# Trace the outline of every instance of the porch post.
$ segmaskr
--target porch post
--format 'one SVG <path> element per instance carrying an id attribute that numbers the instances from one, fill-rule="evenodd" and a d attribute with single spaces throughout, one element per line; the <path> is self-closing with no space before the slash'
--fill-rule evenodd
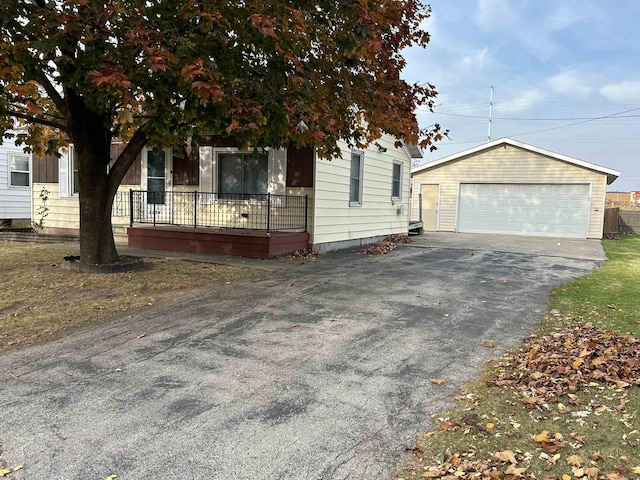
<path id="1" fill-rule="evenodd" d="M 157 191 L 153 191 L 153 192 L 147 192 L 147 196 L 150 193 L 153 195 L 152 198 L 153 204 L 152 202 L 153 208 L 153 225 L 155 228 L 156 224 L 156 200 L 157 202 L 156 195 Z"/>
<path id="2" fill-rule="evenodd" d="M 129 208 L 130 210 L 129 215 L 130 223 L 130 227 L 133 227 L 134 217 L 134 206 L 133 189 L 129 189 Z"/>
<path id="3" fill-rule="evenodd" d="M 267 206 L 267 233 L 270 233 L 270 224 L 271 204 L 271 194 L 269 193 L 267 193 L 267 201 L 268 199 Z"/>
<path id="4" fill-rule="evenodd" d="M 308 229 L 308 195 L 309 194 L 305 195 L 304 210 L 304 232 L 307 233 Z"/>
<path id="5" fill-rule="evenodd" d="M 194 230 L 198 229 L 197 228 L 197 207 L 198 191 L 195 191 L 194 194 Z"/>
<path id="6" fill-rule="evenodd" d="M 419 196 L 419 221 L 422 221 L 422 193 L 420 193 Z"/>

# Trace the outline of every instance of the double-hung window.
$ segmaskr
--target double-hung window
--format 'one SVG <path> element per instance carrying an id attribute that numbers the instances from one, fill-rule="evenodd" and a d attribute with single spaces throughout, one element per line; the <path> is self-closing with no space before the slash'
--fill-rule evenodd
<path id="1" fill-rule="evenodd" d="M 30 178 L 29 157 L 26 155 L 10 155 L 10 187 L 30 187 Z"/>
<path id="2" fill-rule="evenodd" d="M 259 195 L 266 195 L 268 191 L 268 154 L 236 153 L 223 153 L 218 155 L 218 190 L 220 198 L 229 198 L 260 199 Z"/>
<path id="3" fill-rule="evenodd" d="M 79 191 L 78 156 L 75 148 L 72 144 L 69 148 L 69 170 L 70 190 L 71 194 L 76 195 Z"/>
<path id="4" fill-rule="evenodd" d="M 351 155 L 350 176 L 350 189 L 349 206 L 362 206 L 363 179 L 363 172 L 364 156 L 363 152 L 352 151 Z"/>
<path id="5" fill-rule="evenodd" d="M 392 166 L 392 191 L 391 195 L 392 199 L 396 200 L 400 200 L 402 197 L 402 163 L 394 162 Z"/>

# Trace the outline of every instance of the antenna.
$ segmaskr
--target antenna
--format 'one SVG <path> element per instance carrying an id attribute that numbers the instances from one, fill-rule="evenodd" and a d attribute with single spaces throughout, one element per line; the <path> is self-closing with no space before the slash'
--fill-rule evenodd
<path id="1" fill-rule="evenodd" d="M 488 137 L 487 135 L 488 140 L 486 141 L 490 142 L 491 140 L 491 135 L 492 117 L 493 97 L 494 91 L 494 87 L 490 85 L 490 100 L 489 107 L 488 128 Z"/>

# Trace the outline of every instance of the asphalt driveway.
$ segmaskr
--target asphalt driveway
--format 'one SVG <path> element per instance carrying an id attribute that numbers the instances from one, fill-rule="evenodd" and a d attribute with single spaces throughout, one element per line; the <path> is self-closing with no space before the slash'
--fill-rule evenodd
<path id="1" fill-rule="evenodd" d="M 474 377 L 485 360 L 516 344 L 546 311 L 546 295 L 551 288 L 590 271 L 598 261 L 529 254 L 496 252 L 481 246 L 472 249 L 432 247 L 420 240 L 383 256 L 368 257 L 351 251 L 328 254 L 308 265 L 290 266 L 261 278 L 213 288 L 196 301 L 175 299 L 175 306 L 94 330 L 78 333 L 60 341 L 0 356 L 0 463 L 26 465 L 14 478 L 100 480 L 116 474 L 119 479 L 388 479 L 405 459 L 419 432 L 430 428 L 431 414 L 443 408 L 464 382 Z M 439 386 L 430 381 L 431 377 L 447 380 Z M 489 341 L 497 345 L 493 350 L 484 346 Z"/>

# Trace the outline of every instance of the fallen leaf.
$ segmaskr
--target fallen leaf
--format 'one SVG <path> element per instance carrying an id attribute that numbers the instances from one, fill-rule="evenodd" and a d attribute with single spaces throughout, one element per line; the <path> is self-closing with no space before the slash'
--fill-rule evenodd
<path id="1" fill-rule="evenodd" d="M 571 480 L 571 476 L 566 474 L 563 474 L 562 476 L 562 480 Z"/>
<path id="2" fill-rule="evenodd" d="M 440 429 L 444 431 L 450 430 L 453 425 L 451 422 L 445 421 L 447 422 L 442 422 L 440 425 Z"/>
<path id="3" fill-rule="evenodd" d="M 517 462 L 515 455 L 513 451 L 509 449 L 499 451 L 494 454 L 494 457 L 503 462 L 508 462 L 514 465 L 518 463 Z"/>
<path id="4" fill-rule="evenodd" d="M 495 424 L 493 423 L 487 423 L 486 425 L 486 429 L 490 431 L 491 430 L 495 427 Z"/>
<path id="5" fill-rule="evenodd" d="M 585 474 L 585 473 L 584 469 L 576 467 L 572 468 L 573 477 L 579 478 L 583 477 Z"/>
<path id="6" fill-rule="evenodd" d="M 572 455 L 568 457 L 567 457 L 566 461 L 569 465 L 578 467 L 582 465 L 585 461 L 578 455 Z"/>
<path id="7" fill-rule="evenodd" d="M 533 437 L 533 441 L 538 443 L 549 442 L 550 442 L 549 432 L 545 430 L 543 430 L 543 431 Z"/>
<path id="8" fill-rule="evenodd" d="M 446 313 L 442 316 L 447 317 L 449 317 L 450 314 L 448 313 Z"/>
<path id="9" fill-rule="evenodd" d="M 445 383 L 445 380 L 441 378 L 432 378 L 430 379 L 431 383 L 439 385 Z"/>
<path id="10" fill-rule="evenodd" d="M 512 464 L 503 472 L 508 475 L 522 476 L 526 470 L 526 468 L 519 468 L 514 466 L 516 465 Z"/>
<path id="11" fill-rule="evenodd" d="M 639 475 L 640 475 L 640 466 L 635 466 L 631 468 L 631 470 L 634 474 Z"/>
<path id="12" fill-rule="evenodd" d="M 502 281 L 503 284 L 507 284 L 508 282 L 508 280 L 504 279 Z"/>
<path id="13" fill-rule="evenodd" d="M 441 305 L 441 302 L 439 301 L 435 302 L 432 304 L 435 306 Z"/>
<path id="14" fill-rule="evenodd" d="M 293 325 L 292 323 L 290 327 L 292 328 L 296 328 L 300 325 L 298 323 L 294 323 Z"/>
<path id="15" fill-rule="evenodd" d="M 146 333 L 143 333 L 137 336 L 138 339 L 143 338 L 146 336 Z"/>
<path id="16" fill-rule="evenodd" d="M 598 478 L 600 470 L 598 468 L 594 467 L 589 467 L 591 468 L 586 468 L 585 471 L 586 476 L 591 479 L 595 479 Z"/>
<path id="17" fill-rule="evenodd" d="M 488 342 L 485 344 L 487 348 L 494 348 L 494 346 L 495 346 L 493 342 Z"/>
<path id="18" fill-rule="evenodd" d="M 115 368 L 114 371 L 117 372 L 122 372 L 122 369 L 120 368 Z"/>
<path id="19" fill-rule="evenodd" d="M 270 304 L 266 306 L 269 308 L 276 308 L 276 305 L 274 304 Z"/>
<path id="20" fill-rule="evenodd" d="M 24 469 L 24 465 L 23 464 L 19 464 L 21 465 L 18 465 L 13 468 L 13 472 L 14 472 Z"/>
<path id="21" fill-rule="evenodd" d="M 614 471 L 614 472 L 607 473 L 606 476 L 608 480 L 626 480 L 626 477 L 625 477 L 617 472 Z"/>
<path id="22" fill-rule="evenodd" d="M 115 480 L 119 477 L 116 475 L 110 475 L 104 480 Z"/>
<path id="23" fill-rule="evenodd" d="M 12 470 L 8 468 L 5 468 L 0 470 L 0 477 L 4 477 L 9 474 L 12 473 Z"/>

